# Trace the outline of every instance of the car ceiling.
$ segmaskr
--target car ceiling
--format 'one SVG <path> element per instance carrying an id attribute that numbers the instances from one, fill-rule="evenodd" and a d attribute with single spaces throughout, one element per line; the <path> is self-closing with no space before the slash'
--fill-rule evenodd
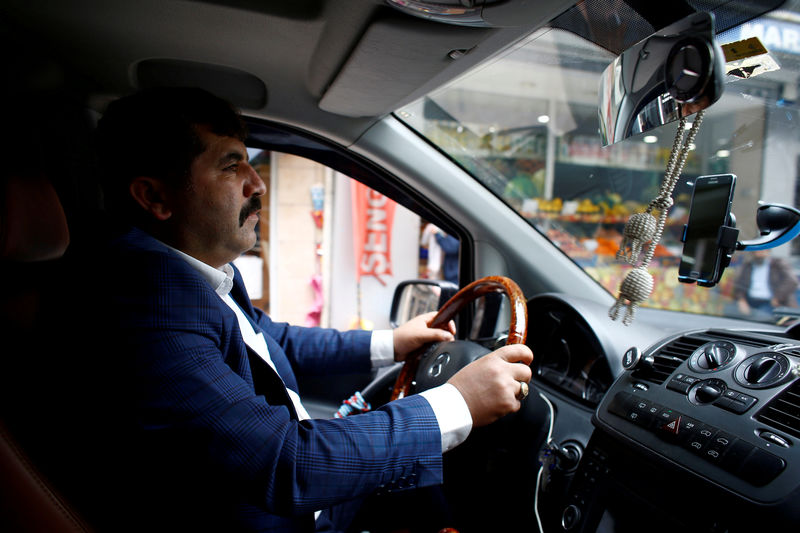
<path id="1" fill-rule="evenodd" d="M 26 68 L 19 56 L 36 48 L 73 69 L 87 80 L 93 96 L 92 105 L 100 111 L 108 100 L 150 84 L 205 86 L 234 101 L 245 113 L 286 123 L 324 135 L 346 145 L 358 138 L 375 120 L 454 77 L 530 32 L 570 6 L 566 0 L 540 0 L 536 2 L 498 2 L 523 14 L 522 18 L 506 16 L 504 20 L 521 20 L 502 27 L 467 27 L 430 21 L 394 10 L 378 0 L 293 0 L 284 2 L 248 0 L 189 1 L 185 0 L 51 0 L 47 1 L 7 0 L 0 5 L 6 69 Z M 453 50 L 469 51 L 457 60 L 447 56 Z M 6 79 L 19 79 L 20 73 L 15 69 Z"/>
<path id="2" fill-rule="evenodd" d="M 23 70 L 31 68 L 25 54 L 37 49 L 87 79 L 93 106 L 100 112 L 108 100 L 149 85 L 195 85 L 205 87 L 232 101 L 247 114 L 293 125 L 320 134 L 347 146 L 356 140 L 376 119 L 438 87 L 529 34 L 572 6 L 572 0 L 431 0 L 440 4 L 483 4 L 484 27 L 470 27 L 432 21 L 390 8 L 384 0 L 136 0 L 4 0 L 0 6 L 0 34 L 8 80 L 20 80 Z M 595 0 L 592 6 L 610 16 L 618 12 L 619 0 Z M 666 23 L 665 15 L 682 16 L 683 10 L 657 10 L 660 19 L 651 23 Z M 648 0 L 626 0 L 629 5 L 641 10 Z M 572 10 L 580 19 L 587 10 L 580 5 Z M 744 3 L 711 1 L 716 7 Z M 776 4 L 780 0 L 759 0 L 754 4 Z"/>

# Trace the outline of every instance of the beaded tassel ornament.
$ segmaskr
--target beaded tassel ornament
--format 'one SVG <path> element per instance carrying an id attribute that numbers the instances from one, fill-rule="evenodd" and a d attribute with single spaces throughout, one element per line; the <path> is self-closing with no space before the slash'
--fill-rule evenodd
<path id="1" fill-rule="evenodd" d="M 669 210 L 673 203 L 672 194 L 682 172 L 690 147 L 693 143 L 705 112 L 701 110 L 697 113 L 685 140 L 683 136 L 687 118 L 681 117 L 672 148 L 663 181 L 658 196 L 650 202 L 645 211 L 631 215 L 624 228 L 622 241 L 616 257 L 634 266 L 621 283 L 618 298 L 609 311 L 610 319 L 617 320 L 621 308 L 628 306 L 622 321 L 626 326 L 633 322 L 637 307 L 647 299 L 653 290 L 654 282 L 647 268 L 654 255 L 656 247 L 660 241 Z M 658 210 L 658 219 L 652 214 Z"/>
<path id="2" fill-rule="evenodd" d="M 360 391 L 356 391 L 349 399 L 345 400 L 334 415 L 335 418 L 343 418 L 355 414 L 365 413 L 371 410 L 371 404 L 365 400 Z"/>

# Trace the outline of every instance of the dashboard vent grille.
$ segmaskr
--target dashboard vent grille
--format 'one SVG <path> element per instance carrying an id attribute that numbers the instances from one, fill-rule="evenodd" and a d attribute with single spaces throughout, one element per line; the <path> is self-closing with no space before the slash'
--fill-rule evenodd
<path id="1" fill-rule="evenodd" d="M 718 331 L 709 334 L 713 336 L 713 339 L 708 340 L 717 340 L 721 339 L 728 340 L 740 345 L 760 348 L 764 348 L 778 343 L 774 342 L 769 342 L 764 340 L 756 339 L 731 333 Z"/>
<path id="2" fill-rule="evenodd" d="M 794 436 L 800 439 L 800 380 L 796 380 L 791 386 L 771 401 L 757 413 L 755 418 L 761 422 Z"/>
<path id="3" fill-rule="evenodd" d="M 770 346 L 774 346 L 776 344 L 780 344 L 780 340 L 770 340 L 756 339 L 754 338 L 723 331 L 714 331 L 708 333 L 715 338 L 709 340 L 718 340 L 722 339 L 731 341 L 744 346 L 750 346 L 754 348 L 766 348 Z"/>
<path id="4" fill-rule="evenodd" d="M 788 350 L 781 350 L 781 354 L 782 353 L 786 355 L 790 355 L 796 357 L 800 357 L 800 349 L 790 349 Z"/>
<path id="5" fill-rule="evenodd" d="M 683 336 L 667 344 L 653 354 L 654 362 L 652 368 L 645 367 L 637 369 L 632 376 L 638 379 L 642 379 L 657 384 L 662 384 L 673 372 L 681 363 L 688 359 L 697 348 L 706 343 L 708 339 L 699 337 L 689 336 Z"/>
<path id="6" fill-rule="evenodd" d="M 779 351 L 784 354 L 793 356 L 800 357 L 800 347 L 794 339 L 782 341 L 778 338 L 768 340 L 749 337 L 727 332 L 714 330 L 708 333 L 712 340 L 717 340 L 722 339 L 731 341 L 739 345 L 758 348 L 769 348 L 780 345 Z"/>

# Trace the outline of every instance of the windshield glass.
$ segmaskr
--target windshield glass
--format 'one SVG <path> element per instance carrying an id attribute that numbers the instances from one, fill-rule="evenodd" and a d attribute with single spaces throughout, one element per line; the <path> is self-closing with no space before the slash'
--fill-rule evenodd
<path id="1" fill-rule="evenodd" d="M 398 111 L 396 115 L 438 147 L 515 210 L 614 296 L 630 266 L 615 259 L 627 216 L 644 210 L 658 193 L 679 123 L 675 122 L 603 148 L 598 122 L 598 97 L 601 74 L 617 55 L 567 29 L 558 19 L 502 55 L 451 84 Z M 697 176 L 730 173 L 738 175 L 733 205 L 741 240 L 758 237 L 755 215 L 759 200 L 796 206 L 800 157 L 798 86 L 800 79 L 800 2 L 793 0 L 777 10 L 717 34 L 720 45 L 757 36 L 779 69 L 747 78 L 727 76 L 722 98 L 707 110 L 673 195 L 674 204 L 650 267 L 656 286 L 645 306 L 700 313 L 775 320 L 774 308 L 795 308 L 800 250 L 797 240 L 764 253 L 737 252 L 717 287 L 706 288 L 678 282 L 678 268 L 683 246 L 680 238 L 687 218 L 693 181 Z"/>

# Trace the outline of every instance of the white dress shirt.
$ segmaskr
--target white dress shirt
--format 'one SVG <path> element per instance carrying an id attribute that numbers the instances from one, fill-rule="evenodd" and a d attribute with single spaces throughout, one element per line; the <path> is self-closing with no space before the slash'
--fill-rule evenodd
<path id="1" fill-rule="evenodd" d="M 427 400 L 435 414 L 441 434 L 443 452 L 448 451 L 464 441 L 470 433 L 472 425 L 472 418 L 465 401 L 460 393 L 453 385 L 446 384 L 419 393 Z M 270 358 L 266 342 L 261 332 L 256 333 L 250 321 L 243 311 L 230 295 L 233 284 L 233 267 L 227 263 L 219 270 L 177 249 L 169 247 L 200 273 L 210 284 L 219 296 L 236 314 L 241 332 L 245 343 L 277 372 L 274 364 Z M 372 333 L 370 344 L 370 355 L 373 368 L 394 364 L 393 330 L 377 330 Z M 310 418 L 297 392 L 287 387 L 287 392 L 301 421 Z"/>

